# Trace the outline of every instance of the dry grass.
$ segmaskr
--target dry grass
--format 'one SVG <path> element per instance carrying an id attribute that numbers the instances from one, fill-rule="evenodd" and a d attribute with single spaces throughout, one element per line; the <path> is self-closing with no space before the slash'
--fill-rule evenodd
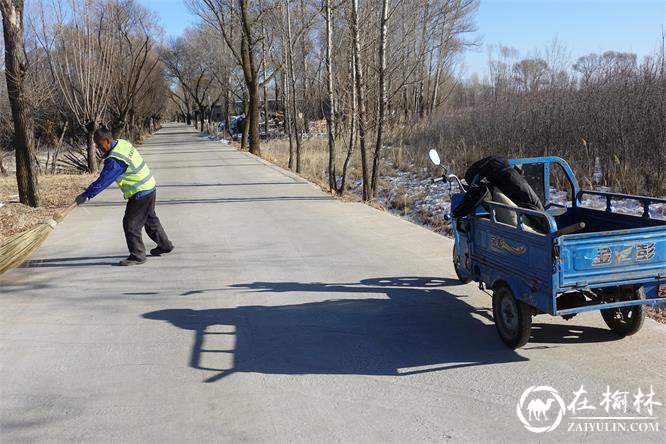
<path id="1" fill-rule="evenodd" d="M 666 304 L 662 304 L 652 307 L 648 307 L 647 315 L 658 322 L 666 324 Z"/>
<path id="2" fill-rule="evenodd" d="M 419 201 L 425 197 L 422 193 L 413 193 L 408 189 L 400 185 L 393 186 L 389 184 L 382 183 L 383 193 L 385 206 L 390 210 L 393 210 L 397 213 L 406 217 Z"/>
<path id="3" fill-rule="evenodd" d="M 0 177 L 0 202 L 7 204 L 0 208 L 0 246 L 11 236 L 29 230 L 42 221 L 51 218 L 56 211 L 64 209 L 72 203 L 75 197 L 83 191 L 87 185 L 93 181 L 96 176 L 87 174 L 75 175 L 60 174 L 56 175 L 40 176 L 39 180 L 41 204 L 40 208 L 32 208 L 18 203 L 18 193 L 15 176 Z"/>
<path id="4" fill-rule="evenodd" d="M 312 138 L 304 142 L 301 155 L 301 171 L 299 174 L 303 177 L 319 186 L 324 190 L 328 190 L 328 150 L 327 139 Z M 262 157 L 267 160 L 283 168 L 288 169 L 289 151 L 289 142 L 286 140 L 273 140 L 262 145 Z M 362 176 L 361 169 L 360 155 L 357 149 L 353 154 L 346 183 L 346 192 L 350 191 L 356 181 Z M 336 148 L 337 164 L 337 173 L 341 176 L 343 163 L 346 156 L 346 148 L 339 141 Z M 355 197 L 352 193 L 347 197 Z"/>

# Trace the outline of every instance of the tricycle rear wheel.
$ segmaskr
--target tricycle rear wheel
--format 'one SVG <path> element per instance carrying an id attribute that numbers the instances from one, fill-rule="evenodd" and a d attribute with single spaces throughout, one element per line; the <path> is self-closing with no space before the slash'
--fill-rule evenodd
<path id="1" fill-rule="evenodd" d="M 500 284 L 495 286 L 493 293 L 493 315 L 496 328 L 500 337 L 505 344 L 513 349 L 518 348 L 524 345 L 528 342 L 530 337 L 532 320 L 530 306 L 516 299 L 511 289 L 505 284 Z"/>
<path id="2" fill-rule="evenodd" d="M 611 331 L 621 336 L 629 336 L 638 332 L 641 328 L 644 321 L 646 310 L 646 305 L 637 305 L 633 306 L 608 309 L 604 309 L 600 310 L 603 319 Z M 631 287 L 624 287 L 617 290 L 626 294 L 626 292 L 634 292 L 633 297 L 628 299 L 644 300 L 646 297 L 643 286 L 635 290 Z"/>

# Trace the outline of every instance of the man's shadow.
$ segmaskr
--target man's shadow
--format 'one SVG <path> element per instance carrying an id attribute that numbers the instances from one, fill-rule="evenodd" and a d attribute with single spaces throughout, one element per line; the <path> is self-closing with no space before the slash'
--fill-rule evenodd
<path id="1" fill-rule="evenodd" d="M 528 360 L 505 346 L 499 339 L 488 310 L 475 308 L 443 289 L 454 283 L 449 279 L 404 277 L 371 279 L 352 284 L 302 283 L 294 282 L 256 282 L 231 286 L 256 292 L 307 292 L 363 294 L 362 298 L 331 299 L 323 301 L 289 305 L 265 306 L 245 306 L 234 308 L 200 310 L 184 309 L 168 309 L 145 313 L 143 318 L 166 321 L 179 328 L 193 331 L 195 336 L 190 358 L 191 368 L 216 372 L 204 382 L 214 382 L 236 372 L 251 372 L 271 374 L 347 374 L 370 375 L 406 375 L 464 367 Z M 202 363 L 202 358 L 210 359 L 215 354 L 226 354 L 232 364 L 225 366 L 207 366 Z M 219 349 L 205 344 L 218 342 L 223 336 L 235 338 L 234 347 Z"/>

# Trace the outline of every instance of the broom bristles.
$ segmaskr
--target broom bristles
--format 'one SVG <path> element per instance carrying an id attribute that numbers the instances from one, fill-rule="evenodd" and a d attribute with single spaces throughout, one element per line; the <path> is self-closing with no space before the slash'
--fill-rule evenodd
<path id="1" fill-rule="evenodd" d="M 76 203 L 61 212 L 54 214 L 53 218 L 43 222 L 31 229 L 25 232 L 12 237 L 0 247 L 0 275 L 8 270 L 19 266 L 33 255 L 38 250 L 48 237 L 58 223 L 62 222 L 67 215 L 76 207 Z"/>

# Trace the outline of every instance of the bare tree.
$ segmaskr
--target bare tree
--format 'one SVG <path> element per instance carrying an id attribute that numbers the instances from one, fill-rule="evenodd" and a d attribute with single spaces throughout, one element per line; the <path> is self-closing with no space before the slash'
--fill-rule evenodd
<path id="1" fill-rule="evenodd" d="M 357 126 L 357 90 L 355 58 L 354 53 L 350 54 L 349 73 L 351 93 L 349 103 L 349 139 L 346 156 L 343 165 L 341 181 L 337 191 L 337 195 L 343 195 L 345 191 L 346 181 L 348 174 L 350 165 L 356 144 Z"/>
<path id="2" fill-rule="evenodd" d="M 248 100 L 245 127 L 248 135 L 243 137 L 243 145 L 248 144 L 250 153 L 260 155 L 259 112 L 260 99 L 259 94 L 260 83 L 259 74 L 259 63 L 257 63 L 256 57 L 262 37 L 256 30 L 261 27 L 261 17 L 263 13 L 260 2 L 256 8 L 250 8 L 250 0 L 188 0 L 188 7 L 206 23 L 216 28 L 227 44 L 233 56 L 242 70 Z"/>
<path id="3" fill-rule="evenodd" d="M 195 104 L 200 125 L 200 130 L 204 131 L 205 118 L 208 107 L 208 97 L 214 78 L 211 74 L 209 67 L 205 60 L 207 56 L 204 44 L 205 37 L 200 30 L 193 29 L 186 32 L 184 36 L 172 39 L 162 53 L 162 59 L 169 74 L 180 86 L 182 90 Z M 181 98 L 182 103 L 188 99 Z"/>
<path id="4" fill-rule="evenodd" d="M 386 85 L 386 70 L 387 66 L 386 57 L 386 53 L 389 13 L 389 0 L 382 0 L 382 11 L 380 21 L 380 27 L 379 62 L 378 82 L 379 96 L 376 137 L 376 141 L 373 159 L 372 175 L 369 198 L 373 199 L 376 192 L 380 163 L 380 159 L 383 143 L 385 116 L 385 112 L 388 99 Z"/>
<path id="5" fill-rule="evenodd" d="M 534 92 L 538 91 L 545 81 L 549 70 L 548 64 L 542 59 L 537 58 L 533 59 L 524 59 L 513 65 L 513 72 L 516 80 L 520 85 L 522 90 L 526 92 Z"/>
<path id="6" fill-rule="evenodd" d="M 148 11 L 133 0 L 128 0 L 112 4 L 113 12 L 116 19 L 113 34 L 115 41 L 114 65 L 112 73 L 109 106 L 109 111 L 112 116 L 112 124 L 113 134 L 117 137 L 128 130 L 128 118 L 135 107 L 137 97 L 146 86 L 147 81 L 159 62 L 155 49 L 157 39 L 154 19 Z"/>
<path id="7" fill-rule="evenodd" d="M 33 151 L 34 139 L 34 122 L 26 100 L 25 79 L 29 66 L 24 46 L 24 33 L 23 24 L 24 4 L 23 0 L 1 0 L 0 5 L 3 21 L 3 31 L 5 47 L 5 76 L 14 125 L 14 138 L 16 153 L 16 173 L 20 202 L 33 207 L 39 206 L 39 194 L 36 165 Z"/>
<path id="8" fill-rule="evenodd" d="M 366 92 L 363 71 L 363 63 L 360 57 L 361 53 L 361 47 L 359 27 L 359 7 L 358 0 L 352 0 L 351 13 L 352 48 L 355 71 L 355 79 L 357 92 L 358 112 L 358 135 L 360 147 L 363 179 L 363 188 L 362 197 L 365 202 L 371 199 L 366 142 L 366 128 L 367 122 L 366 117 Z"/>
<path id="9" fill-rule="evenodd" d="M 332 50 L 333 28 L 331 8 L 331 0 L 325 0 L 326 39 L 326 61 L 327 81 L 328 103 L 327 125 L 328 133 L 328 138 L 329 160 L 328 165 L 329 187 L 331 191 L 336 191 L 337 187 L 335 133 L 335 104 L 334 85 L 332 59 Z"/>
<path id="10" fill-rule="evenodd" d="M 291 19 L 290 8 L 287 0 L 284 3 L 285 16 L 286 38 L 287 43 L 286 52 L 288 69 L 291 91 L 290 96 L 292 100 L 291 107 L 291 119 L 294 131 L 295 147 L 295 164 L 297 173 L 301 173 L 301 164 L 302 142 L 301 130 L 299 126 L 299 111 L 297 105 L 297 89 L 293 58 L 293 48 L 291 26 Z"/>
<path id="11" fill-rule="evenodd" d="M 97 1 L 83 0 L 56 0 L 48 13 L 42 8 L 41 25 L 41 42 L 48 55 L 51 71 L 63 102 L 86 136 L 88 171 L 93 172 L 97 170 L 97 159 L 93 135 L 107 109 L 112 83 L 111 78 L 115 40 L 111 36 L 112 27 L 117 18 L 109 4 Z"/>

